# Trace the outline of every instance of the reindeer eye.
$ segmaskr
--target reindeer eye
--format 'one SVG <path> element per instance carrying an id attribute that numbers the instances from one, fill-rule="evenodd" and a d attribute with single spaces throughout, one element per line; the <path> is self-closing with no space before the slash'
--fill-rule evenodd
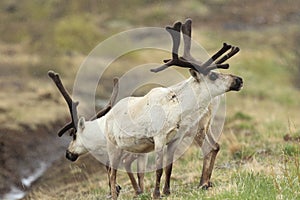
<path id="1" fill-rule="evenodd" d="M 217 79 L 218 78 L 218 74 L 212 72 L 211 74 L 210 72 L 209 79 L 213 81 Z"/>

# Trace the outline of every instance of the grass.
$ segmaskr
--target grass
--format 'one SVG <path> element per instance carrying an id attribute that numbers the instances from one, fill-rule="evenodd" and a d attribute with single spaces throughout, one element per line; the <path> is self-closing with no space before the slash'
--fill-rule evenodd
<path id="1" fill-rule="evenodd" d="M 299 155 L 300 122 L 299 117 L 300 96 L 298 80 L 299 63 L 298 54 L 299 26 L 295 25 L 294 20 L 287 21 L 285 16 L 293 17 L 298 5 L 296 1 L 285 3 L 269 1 L 256 1 L 250 6 L 240 9 L 241 4 L 234 0 L 226 1 L 220 0 L 208 1 L 177 1 L 175 7 L 168 1 L 137 1 L 129 7 L 126 3 L 97 1 L 71 1 L 69 5 L 54 1 L 31 1 L 21 2 L 1 1 L 0 6 L 5 11 L 0 13 L 0 18 L 4 23 L 0 28 L 1 80 L 0 122 L 4 128 L 22 130 L 26 125 L 34 127 L 40 124 L 49 123 L 65 116 L 67 109 L 61 98 L 57 98 L 58 93 L 46 75 L 47 70 L 52 69 L 60 73 L 69 90 L 71 90 L 75 75 L 85 57 L 97 44 L 115 33 L 137 27 L 152 26 L 162 27 L 178 19 L 183 20 L 188 16 L 194 19 L 193 38 L 201 43 L 211 54 L 219 48 L 224 40 L 241 48 L 240 54 L 230 60 L 231 67 L 228 71 L 242 76 L 245 81 L 244 89 L 238 93 L 228 93 L 226 102 L 227 116 L 223 135 L 221 139 L 221 150 L 218 156 L 212 178 L 214 187 L 206 192 L 197 188 L 202 167 L 202 155 L 199 149 L 193 145 L 184 156 L 175 162 L 171 185 L 172 193 L 169 199 L 299 199 L 300 178 Z M 72 164 L 65 160 L 60 161 L 52 167 L 40 181 L 35 185 L 27 198 L 34 199 L 105 199 L 108 191 L 105 169 L 90 157 L 86 157 Z M 169 57 L 168 53 L 152 50 L 144 50 L 129 53 L 117 59 L 105 72 L 99 84 L 97 92 L 102 99 L 110 95 L 112 76 L 119 76 L 141 64 L 159 62 L 162 58 Z M 134 195 L 129 181 L 125 172 L 119 172 L 118 181 L 122 187 L 120 199 L 132 199 Z M 146 192 L 135 199 L 151 199 L 151 194 L 154 184 L 154 172 L 146 173 Z M 273 3 L 273 9 L 266 9 L 266 2 Z M 113 50 L 121 44 L 113 44 L 109 50 Z M 255 22 L 260 16 L 265 22 Z M 281 17 L 279 22 L 273 21 L 276 17 Z M 185 75 L 189 74 L 184 70 L 180 70 Z M 144 92 L 139 89 L 139 95 Z M 172 77 L 165 77 L 168 81 Z M 147 90 L 151 86 L 141 89 Z"/>

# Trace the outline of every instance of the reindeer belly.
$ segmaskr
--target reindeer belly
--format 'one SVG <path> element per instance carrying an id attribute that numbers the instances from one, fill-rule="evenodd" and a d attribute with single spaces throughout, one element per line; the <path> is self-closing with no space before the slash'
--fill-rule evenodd
<path id="1" fill-rule="evenodd" d="M 119 148 L 132 153 L 146 153 L 150 152 L 154 150 L 154 143 L 152 138 L 144 138 L 126 137 L 119 137 L 121 138 L 116 138 L 116 142 Z"/>

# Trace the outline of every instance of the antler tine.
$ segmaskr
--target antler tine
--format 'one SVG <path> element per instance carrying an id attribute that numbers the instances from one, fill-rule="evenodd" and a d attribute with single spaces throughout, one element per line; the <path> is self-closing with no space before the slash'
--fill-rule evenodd
<path id="1" fill-rule="evenodd" d="M 174 23 L 173 27 L 167 26 L 166 29 L 170 34 L 172 38 L 173 43 L 172 52 L 172 59 L 178 59 L 178 51 L 180 43 L 180 31 L 182 24 L 181 22 L 178 22 Z"/>
<path id="2" fill-rule="evenodd" d="M 168 31 L 171 36 L 173 44 L 172 49 L 172 59 L 164 60 L 165 64 L 160 67 L 153 69 L 149 70 L 152 72 L 156 72 L 155 73 L 163 70 L 175 64 L 175 59 L 177 62 L 178 58 L 178 51 L 180 43 L 180 31 L 182 24 L 181 22 L 175 22 L 173 26 L 173 27 L 168 26 L 166 27 L 166 31 Z"/>
<path id="3" fill-rule="evenodd" d="M 221 64 L 223 63 L 230 58 L 239 52 L 240 49 L 238 47 L 232 46 L 231 49 L 231 51 L 222 57 L 217 61 L 216 61 L 214 65 L 212 65 L 208 66 L 206 70 L 208 71 L 206 72 L 208 72 L 217 68 L 228 69 L 229 67 L 229 65 L 227 64 Z"/>
<path id="4" fill-rule="evenodd" d="M 189 17 L 181 27 L 182 33 L 183 33 L 184 47 L 184 52 L 182 58 L 188 61 L 196 62 L 196 59 L 194 59 L 190 52 L 191 48 L 191 38 L 192 26 L 192 21 Z"/>
<path id="5" fill-rule="evenodd" d="M 211 65 L 206 68 L 206 72 L 203 74 L 208 74 L 208 72 L 212 71 L 210 70 L 219 69 L 228 69 L 229 68 L 229 64 L 214 64 L 212 65 Z"/>
<path id="6" fill-rule="evenodd" d="M 118 96 L 119 86 L 119 80 L 118 78 L 114 78 L 113 81 L 113 91 L 111 95 L 110 99 L 107 105 L 94 116 L 89 120 L 94 120 L 103 116 L 111 109 L 114 104 L 116 100 L 117 94 Z"/>
<path id="7" fill-rule="evenodd" d="M 225 43 L 223 43 L 223 47 L 217 52 L 209 59 L 204 63 L 200 66 L 204 68 L 205 68 L 209 66 L 217 59 L 227 51 L 231 48 L 231 45 L 229 45 Z"/>
<path id="8" fill-rule="evenodd" d="M 217 61 L 214 63 L 219 64 L 224 63 L 224 62 L 236 54 L 240 51 L 239 47 L 237 47 L 233 46 L 231 49 L 231 51 L 227 54 L 225 55 Z"/>
<path id="9" fill-rule="evenodd" d="M 79 103 L 80 102 L 74 102 L 64 87 L 60 79 L 59 74 L 49 70 L 48 75 L 54 82 L 68 105 L 72 120 L 72 121 L 67 124 L 59 131 L 58 135 L 61 136 L 68 130 L 72 128 L 74 128 L 76 133 L 77 129 L 78 118 L 77 111 L 77 107 Z"/>
<path id="10" fill-rule="evenodd" d="M 70 129 L 74 129 L 72 121 L 68 123 L 63 126 L 58 132 L 58 136 L 61 137 L 64 133 Z"/>

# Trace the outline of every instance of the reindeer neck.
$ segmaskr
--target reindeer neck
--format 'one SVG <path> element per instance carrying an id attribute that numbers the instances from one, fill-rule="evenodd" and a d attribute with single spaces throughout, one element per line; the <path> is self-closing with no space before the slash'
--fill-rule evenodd
<path id="1" fill-rule="evenodd" d="M 211 100 L 211 97 L 209 93 L 205 88 L 201 88 L 200 84 L 198 82 L 197 83 L 193 77 L 190 77 L 190 78 L 175 85 L 169 88 L 173 91 L 174 91 L 177 96 L 177 98 L 181 104 L 182 109 L 187 111 L 194 110 L 201 110 L 206 109 Z"/>
<path id="2" fill-rule="evenodd" d="M 96 120 L 86 122 L 86 129 L 89 130 L 84 133 L 86 134 L 83 134 L 83 139 L 90 143 L 100 143 L 105 142 L 106 138 L 105 139 L 104 129 L 105 123 L 104 125 L 105 120 L 104 117 L 100 117 L 102 118 L 94 119 Z"/>

